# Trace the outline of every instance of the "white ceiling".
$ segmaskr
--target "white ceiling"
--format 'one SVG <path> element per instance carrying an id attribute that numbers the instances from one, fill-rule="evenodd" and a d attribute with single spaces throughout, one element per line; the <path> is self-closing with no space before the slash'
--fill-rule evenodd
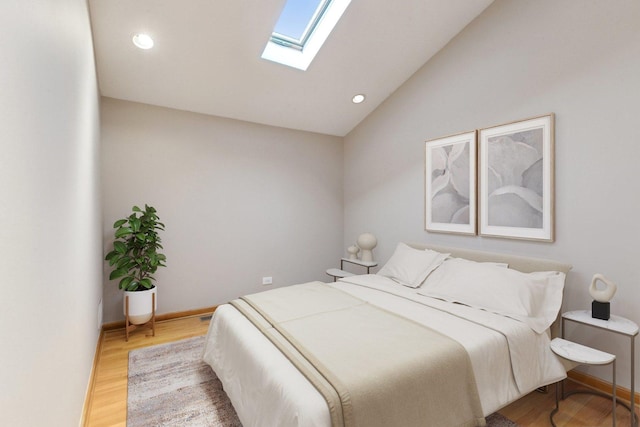
<path id="1" fill-rule="evenodd" d="M 261 55 L 286 0 L 89 0 L 100 91 L 104 96 L 264 124 L 340 136 L 349 132 L 494 0 L 353 0 L 307 71 L 301 71 L 261 59 Z M 131 41 L 133 33 L 146 32 L 154 37 L 155 47 L 147 52 L 136 48 Z M 350 100 L 358 92 L 368 96 L 363 104 L 355 105 Z"/>

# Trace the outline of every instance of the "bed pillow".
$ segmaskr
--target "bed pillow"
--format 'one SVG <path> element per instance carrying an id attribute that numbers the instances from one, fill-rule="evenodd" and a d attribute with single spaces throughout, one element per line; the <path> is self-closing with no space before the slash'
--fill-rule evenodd
<path id="1" fill-rule="evenodd" d="M 440 253 L 429 249 L 423 250 L 415 249 L 403 243 L 398 243 L 393 255 L 385 265 L 379 270 L 377 274 L 390 278 L 399 283 L 412 288 L 417 288 L 424 282 L 425 278 L 445 260 L 449 254 Z"/>
<path id="2" fill-rule="evenodd" d="M 462 259 L 453 258 L 445 260 L 440 267 L 429 276 L 418 293 L 423 295 L 463 304 L 523 321 L 538 333 L 544 332 L 554 322 L 561 307 L 565 273 L 552 271 L 544 272 L 525 273 L 487 263 L 479 263 Z"/>

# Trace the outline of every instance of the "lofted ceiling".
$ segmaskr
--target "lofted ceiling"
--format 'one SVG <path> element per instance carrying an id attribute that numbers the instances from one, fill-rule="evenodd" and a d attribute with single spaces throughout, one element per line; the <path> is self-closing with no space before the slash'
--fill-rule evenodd
<path id="1" fill-rule="evenodd" d="M 353 0 L 306 72 L 261 59 L 261 55 L 286 0 L 89 0 L 100 92 L 103 96 L 269 125 L 340 136 L 348 133 L 490 4 L 494 0 Z M 156 46 L 150 50 L 140 50 L 131 43 L 134 34 L 140 32 L 151 34 Z M 357 105 L 350 102 L 354 94 L 366 94 L 365 102 Z"/>

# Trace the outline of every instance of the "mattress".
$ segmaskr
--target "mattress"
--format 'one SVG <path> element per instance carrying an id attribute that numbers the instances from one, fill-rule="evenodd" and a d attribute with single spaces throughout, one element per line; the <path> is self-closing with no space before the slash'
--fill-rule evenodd
<path id="1" fill-rule="evenodd" d="M 550 349 L 550 333 L 534 333 L 526 324 L 517 320 L 458 304 L 450 303 L 418 294 L 416 290 L 402 286 L 390 279 L 379 275 L 351 276 L 328 284 L 381 308 L 399 314 L 448 336 L 460 343 L 468 352 L 475 376 L 483 412 L 486 416 L 537 388 L 566 378 L 566 370 Z M 231 305 L 224 304 L 217 309 L 211 321 L 203 357 L 218 375 L 244 426 L 315 426 L 329 427 L 331 423 L 326 402 L 320 394 L 271 342 Z"/>

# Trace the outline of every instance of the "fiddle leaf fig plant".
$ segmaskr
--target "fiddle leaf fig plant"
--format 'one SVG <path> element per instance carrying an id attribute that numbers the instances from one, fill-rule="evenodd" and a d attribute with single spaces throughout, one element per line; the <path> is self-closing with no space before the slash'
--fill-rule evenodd
<path id="1" fill-rule="evenodd" d="M 137 206 L 133 206 L 131 215 L 115 222 L 113 226 L 115 230 L 115 239 L 112 251 L 107 254 L 105 258 L 113 269 L 109 275 L 110 280 L 120 279 L 118 288 L 128 291 L 141 291 L 153 288 L 155 279 L 152 275 L 160 267 L 166 267 L 166 256 L 157 250 L 163 249 L 158 231 L 164 230 L 164 224 L 160 222 L 155 208 L 145 204 L 145 210 L 141 209 Z"/>

